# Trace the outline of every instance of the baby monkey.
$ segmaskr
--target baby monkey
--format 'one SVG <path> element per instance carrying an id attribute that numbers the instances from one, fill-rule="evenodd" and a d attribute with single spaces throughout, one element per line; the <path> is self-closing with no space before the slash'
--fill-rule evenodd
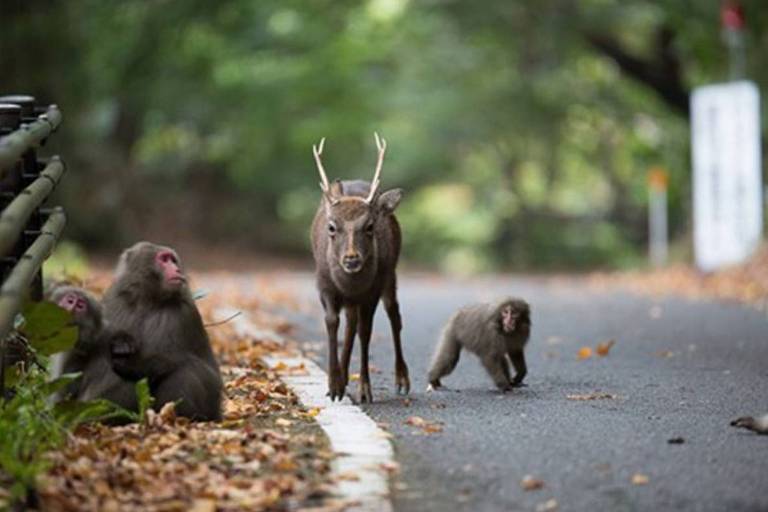
<path id="1" fill-rule="evenodd" d="M 440 379 L 454 370 L 459 360 L 461 349 L 464 348 L 477 355 L 498 388 L 503 392 L 521 384 L 527 372 L 524 354 L 524 348 L 529 338 L 531 325 L 529 305 L 522 299 L 510 298 L 496 303 L 484 303 L 465 306 L 453 315 L 444 328 L 428 374 L 429 384 L 427 391 L 441 387 Z M 515 379 L 511 379 L 507 355 L 516 371 Z"/>

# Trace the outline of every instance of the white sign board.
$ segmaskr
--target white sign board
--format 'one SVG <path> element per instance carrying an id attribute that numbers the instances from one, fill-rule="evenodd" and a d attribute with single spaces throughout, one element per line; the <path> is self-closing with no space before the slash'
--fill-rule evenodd
<path id="1" fill-rule="evenodd" d="M 692 117 L 691 121 L 693 162 L 694 220 L 694 245 L 696 264 L 702 271 L 712 271 L 724 266 L 742 262 L 752 254 L 761 240 L 763 219 L 760 138 L 759 99 L 758 88 L 751 82 L 741 81 L 732 83 L 704 86 L 694 90 L 691 101 Z"/>

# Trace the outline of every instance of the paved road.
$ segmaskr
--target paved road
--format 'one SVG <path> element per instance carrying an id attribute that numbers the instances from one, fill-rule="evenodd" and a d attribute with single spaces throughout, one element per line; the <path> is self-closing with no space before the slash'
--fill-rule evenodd
<path id="1" fill-rule="evenodd" d="M 372 376 L 375 402 L 364 410 L 392 431 L 402 471 L 395 484 L 394 497 L 396 511 L 437 511 L 533 510 L 551 498 L 557 501 L 560 510 L 577 511 L 618 510 L 768 510 L 768 438 L 729 427 L 729 420 L 741 415 L 768 412 L 768 318 L 765 314 L 732 304 L 640 297 L 617 291 L 596 291 L 572 281 L 562 282 L 517 278 L 460 282 L 413 277 L 402 281 L 400 297 L 404 321 L 404 345 L 413 388 L 409 401 L 393 395 L 393 355 L 386 316 L 381 308 L 377 315 L 371 363 L 382 371 Z M 452 311 L 463 303 L 511 294 L 522 296 L 532 304 L 534 326 L 528 353 L 529 369 L 526 387 L 504 396 L 496 392 L 473 355 L 464 355 L 455 373 L 443 382 L 458 391 L 425 394 L 425 374 L 438 330 Z M 325 341 L 311 276 L 294 275 L 290 285 L 311 304 L 311 313 L 300 317 L 304 340 Z M 577 361 L 578 348 L 612 338 L 617 342 L 607 357 Z M 404 421 L 414 415 L 443 423 L 443 433 L 422 436 Z M 604 392 L 618 395 L 617 400 L 573 401 L 566 395 Z M 528 473 L 546 482 L 542 490 L 524 492 L 518 483 Z M 648 485 L 633 485 L 630 480 L 636 472 L 649 476 Z M 668 444 L 669 438 L 684 437 L 684 444 Z"/>

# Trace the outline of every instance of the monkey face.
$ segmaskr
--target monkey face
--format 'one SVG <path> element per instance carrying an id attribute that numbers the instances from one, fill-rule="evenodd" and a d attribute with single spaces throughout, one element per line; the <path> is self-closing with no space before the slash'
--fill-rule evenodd
<path id="1" fill-rule="evenodd" d="M 59 285 L 49 294 L 49 300 L 70 313 L 72 317 L 74 325 L 79 326 L 79 335 L 80 339 L 90 338 L 96 332 L 101 328 L 102 318 L 102 313 L 101 306 L 93 296 L 83 289 L 74 286 L 64 285 Z"/>
<path id="2" fill-rule="evenodd" d="M 387 214 L 392 213 L 399 203 L 402 193 L 398 188 L 376 196 L 370 204 L 361 197 L 355 196 L 338 196 L 331 202 L 326 202 L 327 232 L 329 239 L 329 255 L 341 268 L 346 274 L 356 274 L 362 270 L 376 250 L 376 235 L 380 228 L 380 221 Z"/>
<path id="3" fill-rule="evenodd" d="M 530 325 L 529 312 L 529 307 L 527 303 L 521 300 L 515 299 L 506 302 L 501 305 L 499 312 L 499 323 L 501 331 L 506 334 L 512 334 L 525 323 Z"/>
<path id="4" fill-rule="evenodd" d="M 155 263 L 161 275 L 163 286 L 169 290 L 178 290 L 186 284 L 186 278 L 180 267 L 179 261 L 178 257 L 174 251 L 168 249 L 164 249 L 157 252 L 155 256 Z"/>
<path id="5" fill-rule="evenodd" d="M 140 242 L 123 252 L 119 261 L 116 273 L 116 279 L 126 284 L 131 283 L 139 289 L 142 295 L 162 300 L 170 299 L 176 297 L 187 290 L 187 279 L 178 256 L 173 249 L 148 242 Z"/>

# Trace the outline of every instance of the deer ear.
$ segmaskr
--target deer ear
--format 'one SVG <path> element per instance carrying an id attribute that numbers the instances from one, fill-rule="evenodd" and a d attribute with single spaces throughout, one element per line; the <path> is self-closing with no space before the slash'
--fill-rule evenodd
<path id="1" fill-rule="evenodd" d="M 343 188 L 341 180 L 337 179 L 331 183 L 329 187 L 329 191 L 328 195 L 333 199 L 337 199 L 343 195 Z"/>
<path id="2" fill-rule="evenodd" d="M 403 194 L 403 190 L 399 188 L 389 190 L 379 195 L 376 201 L 377 206 L 380 211 L 385 214 L 389 214 L 393 213 L 401 201 Z"/>

